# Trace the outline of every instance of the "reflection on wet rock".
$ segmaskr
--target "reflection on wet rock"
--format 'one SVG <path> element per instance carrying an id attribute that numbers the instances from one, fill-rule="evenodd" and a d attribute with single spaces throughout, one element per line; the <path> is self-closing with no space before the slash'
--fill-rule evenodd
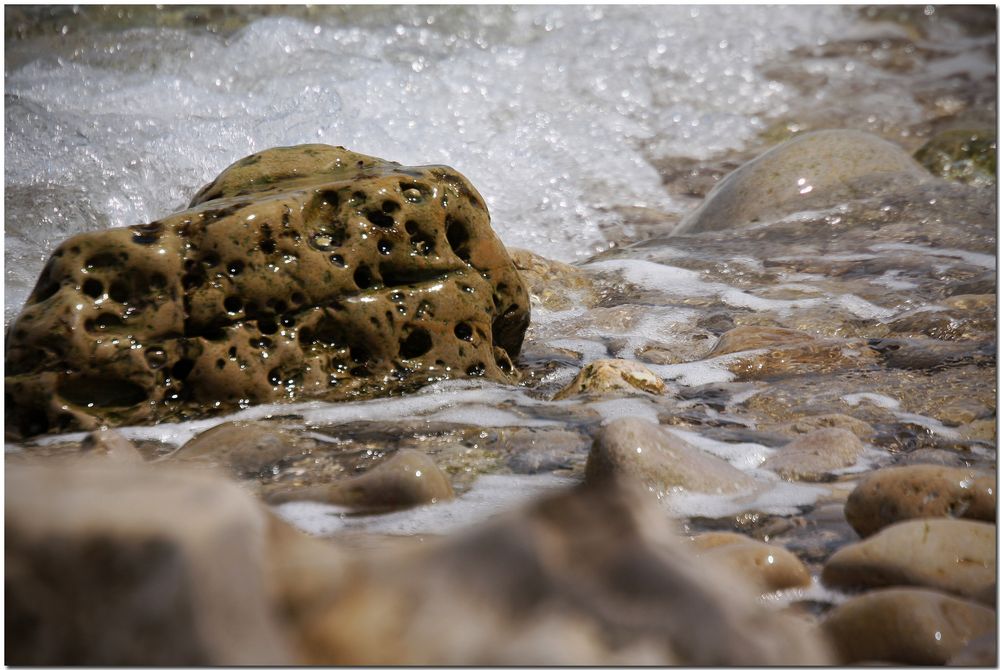
<path id="1" fill-rule="evenodd" d="M 795 587 L 808 586 L 811 581 L 810 574 L 800 559 L 783 547 L 767 544 L 738 533 L 728 532 L 712 532 L 695 536 L 691 540 L 696 552 L 709 557 L 718 563 L 726 565 L 753 583 L 758 585 L 762 593 Z"/>

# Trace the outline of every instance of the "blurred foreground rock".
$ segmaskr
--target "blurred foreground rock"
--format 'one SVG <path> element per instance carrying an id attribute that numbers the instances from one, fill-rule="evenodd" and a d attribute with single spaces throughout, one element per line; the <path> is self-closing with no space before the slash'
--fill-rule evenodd
<path id="1" fill-rule="evenodd" d="M 212 472 L 163 468 L 90 465 L 69 467 L 9 466 L 6 473 L 6 660 L 13 664 L 184 665 L 317 664 L 675 664 L 741 665 L 825 663 L 831 660 L 823 639 L 802 621 L 766 608 L 755 599 L 756 590 L 722 567 L 707 568 L 687 549 L 654 502 L 610 484 L 581 487 L 550 497 L 458 535 L 422 543 L 402 542 L 349 550 L 306 536 L 277 519 L 235 485 Z"/>

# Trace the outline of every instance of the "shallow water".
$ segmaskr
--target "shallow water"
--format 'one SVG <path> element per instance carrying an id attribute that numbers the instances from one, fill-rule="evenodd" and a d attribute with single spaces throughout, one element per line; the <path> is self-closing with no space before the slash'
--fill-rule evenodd
<path id="1" fill-rule="evenodd" d="M 362 471 L 399 446 L 415 445 L 433 455 L 463 495 L 456 502 L 388 515 L 356 516 L 327 505 L 288 503 L 281 513 L 312 532 L 438 533 L 513 505 L 527 496 L 580 479 L 591 436 L 601 424 L 619 416 L 641 416 L 672 426 L 690 442 L 768 484 L 761 494 L 742 498 L 671 493 L 664 512 L 684 519 L 688 529 L 730 527 L 773 535 L 776 517 L 806 519 L 841 501 L 857 473 L 929 447 L 967 464 L 995 464 L 995 309 L 954 311 L 944 302 L 953 296 L 996 292 L 994 188 L 937 181 L 919 189 L 888 188 L 823 211 L 802 211 L 743 230 L 671 236 L 670 231 L 722 175 L 776 142 L 802 130 L 837 127 L 873 131 L 912 152 L 941 127 L 994 123 L 995 39 L 975 10 L 952 8 L 866 10 L 840 7 L 418 7 L 262 9 L 164 10 L 6 8 L 5 320 L 15 317 L 51 249 L 72 233 L 149 221 L 183 208 L 198 188 L 238 158 L 271 146 L 323 142 L 409 164 L 447 163 L 464 173 L 486 198 L 496 230 L 506 244 L 577 265 L 592 285 L 584 290 L 552 284 L 563 303 L 532 296 L 532 320 L 521 361 L 525 382 L 514 388 L 478 381 L 438 382 L 409 397 L 336 404 L 317 402 L 247 408 L 234 416 L 121 430 L 150 456 L 167 454 L 198 433 L 231 418 L 270 419 L 315 441 L 307 453 L 257 476 L 260 490 Z M 757 466 L 790 439 L 786 425 L 806 415 L 846 413 L 874 427 L 861 462 L 821 483 L 787 483 Z M 737 325 L 782 326 L 837 340 L 831 359 L 762 372 L 758 350 L 704 359 L 724 331 Z M 641 360 L 668 384 L 665 395 L 550 400 L 589 361 L 614 357 Z M 774 536 L 819 562 L 844 536 L 793 529 Z M 42 437 L 25 453 L 8 446 L 8 457 L 51 449 L 82 436 Z"/>

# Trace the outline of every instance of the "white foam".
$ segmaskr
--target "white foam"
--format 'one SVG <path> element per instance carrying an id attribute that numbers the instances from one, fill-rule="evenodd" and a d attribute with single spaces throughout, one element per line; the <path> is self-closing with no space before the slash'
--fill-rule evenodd
<path id="1" fill-rule="evenodd" d="M 673 428 L 665 428 L 665 430 L 679 437 L 691 445 L 724 459 L 738 469 L 747 471 L 756 469 L 766 458 L 779 450 L 759 444 L 750 442 L 734 443 L 723 442 L 706 437 L 694 432 Z"/>
<path id="2" fill-rule="evenodd" d="M 848 394 L 841 397 L 842 400 L 852 407 L 857 406 L 863 401 L 867 401 L 879 407 L 892 410 L 900 408 L 900 404 L 898 400 L 885 395 L 867 392 Z"/>
<path id="3" fill-rule="evenodd" d="M 829 492 L 823 486 L 786 482 L 774 479 L 759 492 L 751 494 L 740 493 L 728 495 L 698 493 L 683 491 L 673 491 L 661 500 L 669 512 L 678 517 L 694 517 L 717 518 L 730 516 L 748 511 L 754 511 L 777 515 L 790 515 L 798 513 L 804 506 L 813 505 Z"/>
<path id="4" fill-rule="evenodd" d="M 735 374 L 729 371 L 728 366 L 744 358 L 760 354 L 765 350 L 750 350 L 727 354 L 693 362 L 665 365 L 647 364 L 648 368 L 665 380 L 675 381 L 686 386 L 697 386 L 706 384 L 730 382 L 735 379 Z"/>
<path id="5" fill-rule="evenodd" d="M 951 439 L 958 439 L 961 435 L 957 430 L 945 426 L 938 420 L 933 418 L 918 414 L 896 411 L 894 411 L 895 416 L 899 419 L 906 422 L 922 426 L 932 433 Z"/>
<path id="6" fill-rule="evenodd" d="M 476 480 L 470 490 L 453 500 L 439 502 L 407 510 L 377 515 L 352 515 L 347 508 L 320 503 L 304 502 L 288 503 L 275 507 L 275 511 L 284 519 L 305 531 L 316 535 L 327 536 L 346 531 L 365 531 L 370 533 L 398 535 L 450 533 L 483 521 L 497 514 L 511 510 L 541 495 L 561 490 L 574 484 L 574 480 L 551 474 L 535 475 L 483 475 Z"/>
<path id="7" fill-rule="evenodd" d="M 595 410 L 602 418 L 602 425 L 619 418 L 632 417 L 642 418 L 658 424 L 659 419 L 657 411 L 648 399 L 640 398 L 615 398 L 606 400 L 589 403 L 588 408 Z"/>

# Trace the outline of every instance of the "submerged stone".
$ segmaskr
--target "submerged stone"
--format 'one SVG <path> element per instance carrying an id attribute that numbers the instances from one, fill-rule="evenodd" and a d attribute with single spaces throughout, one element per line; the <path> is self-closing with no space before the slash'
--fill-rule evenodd
<path id="1" fill-rule="evenodd" d="M 7 427 L 22 435 L 197 415 L 207 407 L 227 407 L 305 397 L 338 400 L 400 392 L 436 379 L 476 375 L 508 383 L 518 379 L 514 366 L 529 319 L 528 294 L 509 256 L 492 229 L 483 199 L 462 175 L 445 166 L 408 167 L 323 144 L 271 149 L 238 161 L 197 194 L 189 209 L 148 224 L 81 234 L 66 241 L 53 253 L 25 307 L 9 333 L 6 360 Z"/>
<path id="2" fill-rule="evenodd" d="M 823 130 L 800 135 L 777 146 L 732 172 L 715 186 L 702 204 L 683 219 L 674 232 L 687 233 L 743 227 L 793 212 L 832 206 L 845 195 L 856 197 L 877 188 L 877 182 L 901 180 L 912 183 L 929 178 L 929 174 L 901 148 L 875 135 L 853 130 Z"/>
<path id="3" fill-rule="evenodd" d="M 914 154 L 914 158 L 936 175 L 959 182 L 985 186 L 996 182 L 996 133 L 992 128 L 964 129 L 958 128 L 945 131 L 933 137 Z"/>

